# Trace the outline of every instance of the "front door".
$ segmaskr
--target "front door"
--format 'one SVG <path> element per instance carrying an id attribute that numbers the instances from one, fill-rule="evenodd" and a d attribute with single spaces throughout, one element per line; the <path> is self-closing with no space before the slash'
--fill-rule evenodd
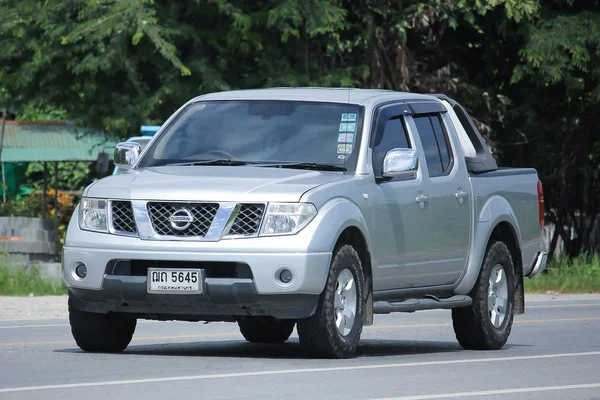
<path id="1" fill-rule="evenodd" d="M 428 178 L 424 181 L 419 170 L 415 175 L 401 178 L 387 179 L 382 178 L 383 159 L 388 151 L 395 148 L 413 148 L 405 127 L 404 116 L 388 112 L 380 114 L 372 146 L 374 174 L 378 182 L 374 194 L 374 234 L 372 241 L 374 290 L 396 289 L 419 286 L 425 282 L 423 274 L 427 267 L 431 250 L 430 207 L 427 201 L 417 201 L 417 197 L 426 193 L 429 183 Z"/>

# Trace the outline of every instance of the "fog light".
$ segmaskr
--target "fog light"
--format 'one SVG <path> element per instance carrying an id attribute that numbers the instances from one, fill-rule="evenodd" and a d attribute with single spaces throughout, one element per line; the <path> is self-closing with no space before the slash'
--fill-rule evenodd
<path id="1" fill-rule="evenodd" d="M 79 278 L 84 279 L 87 275 L 87 267 L 84 265 L 86 264 L 81 264 L 77 266 L 75 270 L 75 273 Z"/>
<path id="2" fill-rule="evenodd" d="M 291 271 L 286 269 L 285 269 L 281 271 L 279 275 L 279 278 L 282 283 L 287 284 L 291 282 L 293 278 L 293 275 Z"/>

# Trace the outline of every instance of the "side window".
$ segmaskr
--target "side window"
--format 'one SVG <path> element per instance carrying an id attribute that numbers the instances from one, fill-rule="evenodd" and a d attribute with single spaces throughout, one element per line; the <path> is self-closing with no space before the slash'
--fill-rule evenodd
<path id="1" fill-rule="evenodd" d="M 415 117 L 414 120 L 422 143 L 429 172 L 430 177 L 442 176 L 450 171 L 452 164 L 452 155 L 447 136 L 447 134 L 442 126 L 439 115 Z"/>
<path id="2" fill-rule="evenodd" d="M 383 161 L 388 151 L 395 148 L 411 148 L 401 115 L 386 121 L 384 131 L 380 133 L 376 139 L 373 150 L 374 156 L 374 170 L 375 176 L 380 177 L 382 176 Z"/>

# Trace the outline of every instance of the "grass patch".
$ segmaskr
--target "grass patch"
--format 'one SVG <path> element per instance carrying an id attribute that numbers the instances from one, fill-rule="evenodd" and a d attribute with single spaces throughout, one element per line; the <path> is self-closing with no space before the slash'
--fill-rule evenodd
<path id="1" fill-rule="evenodd" d="M 600 293 L 600 256 L 587 254 L 571 259 L 564 259 L 560 261 L 550 263 L 544 272 L 533 279 L 525 278 L 525 290 L 530 293 L 542 293 L 546 292 L 567 293 Z"/>
<path id="2" fill-rule="evenodd" d="M 31 294 L 36 296 L 49 295 L 63 295 L 67 294 L 67 286 L 62 282 L 53 282 L 42 279 L 39 269 L 30 267 L 27 271 L 23 268 L 0 266 L 0 295 L 11 296 L 27 296 Z"/>

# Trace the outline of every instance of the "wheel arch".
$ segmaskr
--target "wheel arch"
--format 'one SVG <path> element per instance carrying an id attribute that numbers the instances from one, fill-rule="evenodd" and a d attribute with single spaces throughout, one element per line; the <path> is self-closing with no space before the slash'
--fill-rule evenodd
<path id="1" fill-rule="evenodd" d="M 506 245 L 511 255 L 513 262 L 515 278 L 515 309 L 517 314 L 524 314 L 524 302 L 523 269 L 522 254 L 518 239 L 517 234 L 513 226 L 508 221 L 501 221 L 495 226 L 490 235 L 486 248 L 486 250 L 493 241 L 501 241 Z"/>
<path id="2" fill-rule="evenodd" d="M 503 196 L 493 195 L 484 202 L 477 209 L 474 224 L 474 231 L 469 252 L 469 259 L 463 275 L 457 283 L 454 293 L 458 294 L 467 295 L 471 292 L 479 276 L 484 259 L 491 241 L 496 240 L 503 241 L 509 249 L 515 269 L 515 275 L 517 284 L 516 291 L 516 309 L 518 314 L 524 312 L 523 274 L 521 240 L 521 233 L 518 219 L 511 205 Z"/>

